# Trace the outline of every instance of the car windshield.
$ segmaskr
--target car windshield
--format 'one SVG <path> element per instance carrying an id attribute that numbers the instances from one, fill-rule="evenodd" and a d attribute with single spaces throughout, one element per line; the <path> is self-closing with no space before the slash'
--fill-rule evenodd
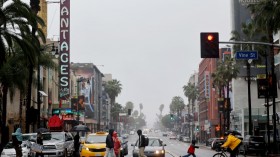
<path id="1" fill-rule="evenodd" d="M 149 145 L 147 146 L 162 146 L 162 142 L 158 139 L 149 138 Z M 136 146 L 138 146 L 138 141 L 137 139 Z"/>
<path id="2" fill-rule="evenodd" d="M 5 149 L 11 149 L 15 147 L 13 146 L 12 142 L 9 142 L 9 144 L 8 142 L 4 148 Z M 26 142 L 22 142 L 21 147 L 27 147 L 27 143 Z"/>
<path id="3" fill-rule="evenodd" d="M 12 145 L 12 142 L 7 143 L 9 144 L 5 144 L 7 145 L 3 148 L 6 149 L 10 149 L 15 147 Z"/>
<path id="4" fill-rule="evenodd" d="M 103 136 L 97 135 L 99 136 L 95 135 L 89 135 L 86 140 L 85 143 L 105 143 L 106 141 L 106 136 L 105 135 Z"/>
<path id="5" fill-rule="evenodd" d="M 51 132 L 53 133 L 49 133 L 43 134 L 43 140 L 60 140 L 64 141 L 65 137 L 64 133 L 60 132 Z"/>

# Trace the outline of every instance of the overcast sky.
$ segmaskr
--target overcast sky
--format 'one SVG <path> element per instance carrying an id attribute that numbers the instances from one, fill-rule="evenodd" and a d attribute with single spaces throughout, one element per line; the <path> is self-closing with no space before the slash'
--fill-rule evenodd
<path id="1" fill-rule="evenodd" d="M 87 63 L 90 62 L 98 66 L 99 70 L 104 74 L 111 73 L 113 77 L 121 82 L 122 86 L 122 92 L 116 100 L 119 103 L 124 105 L 129 101 L 133 102 L 136 109 L 139 110 L 139 105 L 141 102 L 150 127 L 156 118 L 155 114 L 159 112 L 160 103 L 165 105 L 164 114 L 168 113 L 171 101 L 174 96 L 181 96 L 187 104 L 187 99 L 183 93 L 182 87 L 186 85 L 191 74 L 198 70 L 200 59 L 200 32 L 219 32 L 220 36 L 220 41 L 228 41 L 230 37 L 230 0 L 71 0 L 71 15 L 70 54 L 71 62 Z M 59 4 L 48 4 L 48 37 L 57 40 L 59 33 Z M 29 0 L 24 1 L 29 3 Z"/>

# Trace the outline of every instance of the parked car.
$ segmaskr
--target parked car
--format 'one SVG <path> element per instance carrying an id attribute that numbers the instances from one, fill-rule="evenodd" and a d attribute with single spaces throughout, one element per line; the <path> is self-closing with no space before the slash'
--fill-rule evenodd
<path id="1" fill-rule="evenodd" d="M 166 144 L 163 144 L 163 141 L 157 137 L 149 137 L 149 145 L 145 147 L 145 148 L 144 152 L 145 156 L 150 157 L 165 157 L 165 148 Z M 133 148 L 132 153 L 133 157 L 138 157 L 139 150 L 138 145 L 138 140 L 134 143 L 136 144 L 132 144 L 130 145 L 134 147 Z"/>
<path id="2" fill-rule="evenodd" d="M 135 133 L 135 131 L 131 130 L 130 133 L 130 135 L 134 135 Z"/>
<path id="3" fill-rule="evenodd" d="M 124 134 L 122 134 L 121 137 L 124 137 L 122 138 L 127 139 L 129 135 L 126 133 Z"/>
<path id="4" fill-rule="evenodd" d="M 43 149 L 42 153 L 45 155 L 62 156 L 70 156 L 73 154 L 74 150 L 74 140 L 72 135 L 70 132 L 66 132 L 62 131 L 63 132 L 53 132 L 43 133 Z"/>
<path id="5" fill-rule="evenodd" d="M 191 141 L 191 139 L 189 137 L 185 136 L 183 136 L 183 142 L 190 143 Z"/>
<path id="6" fill-rule="evenodd" d="M 177 138 L 175 134 L 170 134 L 169 139 L 175 139 L 176 141 L 176 137 Z"/>
<path id="7" fill-rule="evenodd" d="M 121 143 L 121 150 L 120 157 L 123 157 L 128 154 L 128 144 L 127 146 L 128 141 L 125 141 L 122 137 L 118 137 Z"/>
<path id="8" fill-rule="evenodd" d="M 166 132 L 162 132 L 162 136 L 166 136 L 167 138 L 168 134 L 167 132 Z"/>
<path id="9" fill-rule="evenodd" d="M 216 139 L 219 139 L 217 138 L 208 138 L 210 139 L 206 140 L 206 146 L 211 146 L 212 142 Z"/>
<path id="10" fill-rule="evenodd" d="M 13 142 L 8 142 L 4 148 L 3 149 L 2 154 L 1 152 L 1 157 L 14 157 L 16 156 L 16 152 L 12 143 Z M 23 156 L 21 157 L 27 157 L 31 156 L 31 152 L 30 150 L 31 146 L 31 142 L 29 141 L 23 141 L 21 145 L 22 149 L 22 152 Z"/>
<path id="11" fill-rule="evenodd" d="M 106 149 L 106 145 L 105 141 L 108 134 L 107 132 L 95 132 L 97 133 L 88 134 L 85 141 L 82 145 L 82 149 L 80 153 L 80 156 L 105 156 Z"/>
<path id="12" fill-rule="evenodd" d="M 256 136 L 250 135 L 246 135 L 243 141 L 244 148 L 244 152 L 245 156 L 247 154 L 254 153 L 264 155 L 266 154 L 266 144 L 263 136 Z"/>
<path id="13" fill-rule="evenodd" d="M 177 140 L 182 141 L 183 141 L 183 137 L 184 135 L 183 134 L 179 134 L 178 136 L 177 134 Z"/>
<path id="14" fill-rule="evenodd" d="M 225 141 L 225 139 L 221 138 L 216 138 L 218 139 L 214 139 L 211 145 L 211 149 L 215 150 L 220 149 L 221 145 L 223 145 L 223 144 Z"/>

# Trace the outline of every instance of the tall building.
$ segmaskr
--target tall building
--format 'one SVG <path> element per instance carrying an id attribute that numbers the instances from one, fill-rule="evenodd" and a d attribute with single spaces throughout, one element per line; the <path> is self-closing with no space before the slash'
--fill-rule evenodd
<path id="1" fill-rule="evenodd" d="M 198 100 L 199 108 L 199 124 L 200 128 L 198 129 L 199 131 L 199 135 L 197 138 L 201 141 L 205 141 L 211 137 L 215 137 L 217 133 L 215 131 L 215 127 L 219 124 L 217 110 L 217 105 L 215 97 L 215 91 L 212 90 L 212 85 L 211 74 L 215 72 L 217 59 L 213 58 L 205 58 L 200 62 L 199 66 L 198 77 L 199 96 Z"/>
<path id="2" fill-rule="evenodd" d="M 93 63 L 71 63 L 71 70 L 76 77 L 76 82 L 73 83 L 76 84 L 77 91 L 75 95 L 71 99 L 71 108 L 78 111 L 78 113 L 80 117 L 78 119 L 79 123 L 84 123 L 91 128 L 92 131 L 100 131 L 100 129 L 104 127 L 105 123 L 104 119 L 102 117 L 106 115 L 102 115 L 102 108 L 103 104 L 107 101 L 103 101 L 102 92 L 102 79 L 104 76 L 99 70 Z M 76 108 L 74 104 L 79 103 L 80 99 L 83 99 L 84 106 L 81 108 Z"/>

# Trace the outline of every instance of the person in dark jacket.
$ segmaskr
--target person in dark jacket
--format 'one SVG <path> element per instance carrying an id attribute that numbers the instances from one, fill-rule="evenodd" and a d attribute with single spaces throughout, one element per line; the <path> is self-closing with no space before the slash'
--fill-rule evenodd
<path id="1" fill-rule="evenodd" d="M 23 156 L 22 151 L 21 145 L 22 143 L 23 138 L 22 137 L 21 128 L 16 128 L 18 129 L 14 132 L 16 133 L 12 133 L 12 142 L 16 152 L 16 157 L 21 157 Z"/>
<path id="2" fill-rule="evenodd" d="M 74 156 L 80 157 L 78 156 L 80 156 L 79 152 L 80 146 L 80 137 L 78 132 L 74 137 Z"/>
<path id="3" fill-rule="evenodd" d="M 42 146 L 43 146 L 43 137 L 41 132 L 37 132 L 37 136 L 36 143 Z M 36 152 L 36 157 L 40 157 L 38 156 L 42 157 L 45 156 L 41 153 L 39 152 Z"/>
<path id="4" fill-rule="evenodd" d="M 142 157 L 147 157 L 144 155 L 145 145 L 145 137 L 142 133 L 142 130 L 138 129 L 140 130 L 137 130 L 138 138 L 139 143 L 138 141 L 139 153 L 139 155 L 137 156 Z"/>
<path id="5" fill-rule="evenodd" d="M 109 132 L 109 133 L 106 138 L 106 157 L 114 157 L 114 146 L 113 135 L 114 129 L 110 129 Z"/>

